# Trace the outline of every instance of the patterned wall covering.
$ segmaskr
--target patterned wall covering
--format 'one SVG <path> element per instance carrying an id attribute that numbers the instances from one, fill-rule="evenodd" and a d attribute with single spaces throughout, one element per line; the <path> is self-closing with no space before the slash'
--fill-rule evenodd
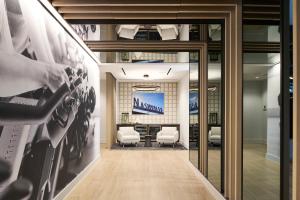
<path id="1" fill-rule="evenodd" d="M 220 84 L 216 82 L 217 83 L 209 83 L 209 86 L 216 86 L 216 90 L 214 91 L 208 91 L 208 121 L 209 119 L 209 114 L 212 113 L 217 113 L 218 117 L 216 118 L 218 119 L 217 123 L 220 124 L 221 122 L 221 97 Z M 190 115 L 190 123 L 193 124 L 199 123 L 198 122 L 198 115 Z M 192 87 L 196 87 L 195 82 L 191 82 L 190 85 Z"/>
<path id="2" fill-rule="evenodd" d="M 217 113 L 218 115 L 218 124 L 222 123 L 221 122 L 221 91 L 220 84 L 218 83 L 209 83 L 209 86 L 216 86 L 216 90 L 214 91 L 208 91 L 208 116 L 209 114 L 210 113 Z M 208 119 L 209 121 L 209 118 Z"/>
<path id="3" fill-rule="evenodd" d="M 141 123 L 177 123 L 177 82 L 161 82 L 157 83 L 137 82 L 119 82 L 118 85 L 119 89 L 118 102 L 118 107 L 119 105 L 118 112 L 117 123 L 121 123 L 121 113 L 129 113 L 129 122 L 134 123 L 136 122 Z M 132 115 L 132 99 L 133 91 L 131 87 L 135 85 L 153 85 L 162 87 L 156 92 L 162 92 L 165 94 L 164 99 L 165 97 L 164 104 L 164 115 Z"/>

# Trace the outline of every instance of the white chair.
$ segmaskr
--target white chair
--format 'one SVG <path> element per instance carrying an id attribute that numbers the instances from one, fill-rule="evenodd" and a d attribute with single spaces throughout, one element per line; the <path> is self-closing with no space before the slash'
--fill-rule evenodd
<path id="1" fill-rule="evenodd" d="M 162 130 L 157 133 L 157 141 L 160 147 L 161 144 L 173 144 L 173 148 L 178 141 L 179 139 L 179 133 L 176 127 L 162 127 Z"/>
<path id="2" fill-rule="evenodd" d="M 211 127 L 211 130 L 209 131 L 208 138 L 209 143 L 213 144 L 217 144 L 220 145 L 221 143 L 221 127 Z"/>
<path id="3" fill-rule="evenodd" d="M 119 127 L 119 129 L 117 133 L 117 140 L 119 141 L 120 145 L 123 145 L 123 148 L 125 144 L 135 144 L 137 145 L 140 141 L 140 135 L 136 130 L 135 132 L 134 127 Z"/>

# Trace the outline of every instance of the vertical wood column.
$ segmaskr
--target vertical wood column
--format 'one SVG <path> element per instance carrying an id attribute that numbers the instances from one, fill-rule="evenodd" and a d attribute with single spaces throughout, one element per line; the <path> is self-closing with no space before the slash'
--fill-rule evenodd
<path id="1" fill-rule="evenodd" d="M 225 26 L 225 106 L 224 110 L 225 114 L 224 132 L 225 144 L 224 165 L 225 169 L 224 178 L 224 195 L 231 200 L 238 200 L 242 199 L 241 189 L 242 179 L 242 107 L 242 76 L 243 78 L 242 69 L 242 8 L 241 3 L 237 3 L 227 18 Z"/>
<path id="2" fill-rule="evenodd" d="M 300 55 L 300 0 L 293 0 L 293 68 L 294 80 L 293 78 L 294 83 L 293 104 L 293 200 L 300 200 L 300 128 L 299 124 L 300 118 L 300 96 L 299 98 L 300 92 Z"/>
<path id="3" fill-rule="evenodd" d="M 200 24 L 199 27 L 199 40 L 202 42 L 207 42 L 208 40 L 208 25 L 206 24 Z"/>
<path id="4" fill-rule="evenodd" d="M 201 173 L 205 176 L 207 176 L 207 123 L 208 119 L 207 121 L 208 116 L 207 111 L 208 110 L 207 105 L 207 52 L 207 45 L 203 45 L 205 46 L 199 51 L 199 92 L 200 96 L 199 103 L 200 101 L 199 108 L 199 132 L 200 136 L 199 139 L 200 149 L 199 147 L 200 155 L 200 166 L 199 166 Z"/>
<path id="5" fill-rule="evenodd" d="M 206 24 L 200 24 L 199 27 L 199 39 L 200 41 L 205 43 L 204 47 L 199 51 L 199 92 L 200 96 L 199 101 L 199 135 L 200 133 L 199 142 L 200 146 L 199 150 L 200 160 L 200 169 L 201 173 L 205 176 L 207 176 L 207 159 L 208 161 L 207 154 L 207 147 L 208 137 L 207 139 L 208 129 L 207 127 L 208 123 L 208 114 L 207 91 L 208 85 L 207 87 L 208 77 L 208 65 L 207 61 L 208 55 L 207 49 L 208 29 L 208 25 Z"/>
<path id="6" fill-rule="evenodd" d="M 107 72 L 106 75 L 106 118 L 107 144 L 107 148 L 110 148 L 112 144 L 116 141 L 116 131 L 117 133 L 116 126 L 116 80 L 114 76 L 110 73 Z"/>

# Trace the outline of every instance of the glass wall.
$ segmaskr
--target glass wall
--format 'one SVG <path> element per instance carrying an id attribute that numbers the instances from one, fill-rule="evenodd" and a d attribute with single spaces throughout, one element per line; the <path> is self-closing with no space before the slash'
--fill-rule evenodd
<path id="1" fill-rule="evenodd" d="M 197 52 L 191 52 L 189 57 L 190 61 L 189 83 L 189 158 L 192 164 L 198 169 L 199 169 L 199 145 L 200 141 L 199 136 L 199 69 L 198 56 L 199 56 Z"/>
<path id="2" fill-rule="evenodd" d="M 243 200 L 270 199 L 275 200 L 280 199 L 280 107 L 279 103 L 280 87 L 280 53 L 244 53 L 243 108 L 243 195 Z"/>
<path id="3" fill-rule="evenodd" d="M 254 0 L 243 0 L 243 200 L 269 199 L 276 200 L 286 200 L 290 199 L 291 183 L 290 179 L 291 177 L 292 148 L 291 144 L 292 138 L 292 109 L 292 94 L 293 90 L 292 77 L 290 41 L 291 23 L 289 8 L 291 8 L 290 1 L 284 1 L 272 0 L 267 2 L 262 2 Z"/>
<path id="4" fill-rule="evenodd" d="M 221 66 L 221 54 L 209 54 L 208 73 L 208 95 L 207 100 L 208 98 L 208 178 L 211 183 L 221 192 L 221 182 L 222 148 L 222 103 L 222 95 Z M 211 58 L 215 56 L 219 57 L 217 61 Z"/>
<path id="5" fill-rule="evenodd" d="M 212 24 L 208 26 L 208 36 L 209 34 L 208 43 L 208 72 L 207 76 L 208 84 L 207 92 L 208 120 L 207 128 L 208 132 L 207 139 L 208 137 L 207 154 L 207 176 L 209 181 L 221 192 L 223 192 L 222 175 L 223 177 L 223 147 L 224 141 L 222 124 L 223 120 L 223 111 L 222 113 L 223 105 L 223 95 L 222 72 L 222 24 Z"/>

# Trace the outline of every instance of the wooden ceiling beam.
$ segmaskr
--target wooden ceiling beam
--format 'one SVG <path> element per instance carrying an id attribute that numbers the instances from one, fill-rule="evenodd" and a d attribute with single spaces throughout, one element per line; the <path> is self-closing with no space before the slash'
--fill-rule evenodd
<path id="1" fill-rule="evenodd" d="M 137 6 L 151 6 L 155 5 L 166 6 L 173 6 L 192 5 L 205 5 L 205 4 L 213 6 L 214 5 L 232 5 L 236 4 L 238 0 L 143 0 L 142 2 L 139 0 L 127 0 L 125 4 L 123 0 L 53 0 L 52 2 L 53 6 L 59 7 L 66 6 L 119 6 L 130 6 L 128 7 Z"/>
<path id="2" fill-rule="evenodd" d="M 217 19 L 224 18 L 221 16 L 225 16 L 220 13 L 220 15 L 209 15 L 209 13 L 187 13 L 183 14 L 171 13 L 145 13 L 141 14 L 135 13 L 123 13 L 125 14 L 117 13 L 113 13 L 93 14 L 75 14 L 71 13 L 73 14 L 65 14 L 61 15 L 63 16 L 65 20 L 100 20 L 98 21 L 105 20 L 119 20 L 119 23 L 121 23 L 121 20 L 133 20 L 131 21 L 140 20 L 158 20 L 171 19 L 175 20 L 180 19 L 196 19 L 196 15 L 198 19 L 200 18 L 207 19 L 207 16 L 211 16 L 210 19 Z"/>
<path id="3" fill-rule="evenodd" d="M 169 51 L 171 52 L 186 51 L 187 49 L 191 51 L 195 51 L 200 50 L 198 49 L 204 45 L 204 43 L 202 42 L 178 41 L 138 41 L 134 40 L 126 41 L 122 41 L 118 40 L 120 41 L 86 41 L 87 46 L 93 51 L 97 52 L 110 52 L 131 51 Z M 159 49 L 157 49 L 157 45 L 163 47 L 163 50 Z"/>
<path id="4" fill-rule="evenodd" d="M 212 8 L 211 6 L 183 6 L 177 7 L 155 6 L 145 6 L 147 7 L 141 6 L 130 7 L 116 6 L 107 7 L 97 6 L 86 6 L 82 7 L 74 6 L 70 6 L 68 7 L 59 7 L 57 8 L 59 13 L 67 14 L 68 13 L 74 13 L 72 14 L 79 13 L 84 13 L 89 14 L 94 13 L 98 14 L 107 13 L 196 13 L 207 12 L 215 10 L 217 10 L 221 12 L 224 11 L 224 7 L 216 6 Z"/>

